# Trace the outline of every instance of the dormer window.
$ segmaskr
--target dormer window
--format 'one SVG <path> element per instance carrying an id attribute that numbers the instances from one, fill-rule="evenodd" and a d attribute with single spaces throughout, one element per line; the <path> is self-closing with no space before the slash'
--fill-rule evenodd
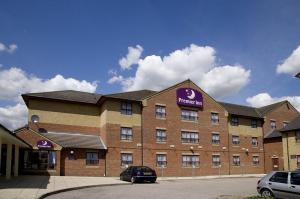
<path id="1" fill-rule="evenodd" d="M 238 117 L 234 116 L 232 116 L 231 119 L 231 125 L 234 126 L 238 126 L 239 124 L 239 122 Z"/>
<path id="2" fill-rule="evenodd" d="M 271 120 L 270 123 L 271 129 L 276 129 L 276 121 L 275 120 Z"/>
<path id="3" fill-rule="evenodd" d="M 121 114 L 126 115 L 132 115 L 132 104 L 128 102 L 122 102 L 121 105 Z"/>

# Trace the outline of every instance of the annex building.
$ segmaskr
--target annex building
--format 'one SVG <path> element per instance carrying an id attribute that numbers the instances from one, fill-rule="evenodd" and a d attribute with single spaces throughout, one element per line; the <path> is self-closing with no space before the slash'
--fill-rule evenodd
<path id="1" fill-rule="evenodd" d="M 278 130 L 282 128 L 299 115 L 296 109 L 287 101 L 281 102 L 260 108 L 256 108 L 220 102 L 215 100 L 190 80 L 187 80 L 160 91 L 143 90 L 105 95 L 67 90 L 41 93 L 29 93 L 22 96 L 29 110 L 28 125 L 15 131 L 17 136 L 29 144 L 31 148 L 20 148 L 20 172 L 26 174 L 102 176 L 118 176 L 123 169 L 130 165 L 145 165 L 154 168 L 159 176 L 186 176 L 265 173 L 272 170 L 287 169 L 283 161 L 283 146 L 281 134 Z"/>

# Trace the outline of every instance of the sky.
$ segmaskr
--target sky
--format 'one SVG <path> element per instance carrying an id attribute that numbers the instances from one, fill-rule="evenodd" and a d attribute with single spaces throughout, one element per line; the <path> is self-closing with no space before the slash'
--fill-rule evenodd
<path id="1" fill-rule="evenodd" d="M 0 122 L 11 129 L 25 125 L 27 118 L 27 109 L 20 95 L 24 93 L 71 89 L 89 92 L 110 93 L 143 89 L 160 90 L 189 78 L 205 91 L 217 100 L 257 107 L 287 99 L 300 111 L 300 79 L 294 78 L 295 73 L 300 72 L 300 0 L 269 0 L 246 1 L 241 0 L 175 1 L 143 0 L 75 1 L 56 0 L 48 1 L 27 1 L 1 0 L 0 5 Z"/>

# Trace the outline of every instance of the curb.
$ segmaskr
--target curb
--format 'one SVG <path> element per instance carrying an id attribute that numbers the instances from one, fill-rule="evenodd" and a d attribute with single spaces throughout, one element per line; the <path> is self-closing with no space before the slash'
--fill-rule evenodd
<path id="1" fill-rule="evenodd" d="M 112 186 L 119 185 L 131 185 L 131 183 L 116 183 L 114 184 L 107 184 L 89 185 L 85 186 L 73 187 L 62 189 L 56 190 L 51 192 L 45 193 L 38 197 L 36 198 L 39 199 L 43 199 L 49 196 L 64 192 L 70 191 L 83 189 L 87 188 L 100 187 Z"/>
<path id="2" fill-rule="evenodd" d="M 235 175 L 213 176 L 191 177 L 172 177 L 158 178 L 157 181 L 161 181 L 178 180 L 203 180 L 218 179 L 222 179 L 239 178 L 261 178 L 267 174 L 259 174 L 257 175 Z"/>

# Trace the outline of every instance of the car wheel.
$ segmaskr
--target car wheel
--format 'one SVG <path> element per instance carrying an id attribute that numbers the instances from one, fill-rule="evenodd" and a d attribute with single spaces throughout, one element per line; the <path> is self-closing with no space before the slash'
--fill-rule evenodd
<path id="1" fill-rule="evenodd" d="M 133 177 L 131 177 L 131 183 L 135 183 L 136 181 L 137 180 Z"/>
<path id="2" fill-rule="evenodd" d="M 273 197 L 273 196 L 272 192 L 268 189 L 263 189 L 261 192 L 261 196 L 264 197 Z"/>
<path id="3" fill-rule="evenodd" d="M 154 183 L 156 182 L 156 180 L 152 180 L 149 182 Z"/>

